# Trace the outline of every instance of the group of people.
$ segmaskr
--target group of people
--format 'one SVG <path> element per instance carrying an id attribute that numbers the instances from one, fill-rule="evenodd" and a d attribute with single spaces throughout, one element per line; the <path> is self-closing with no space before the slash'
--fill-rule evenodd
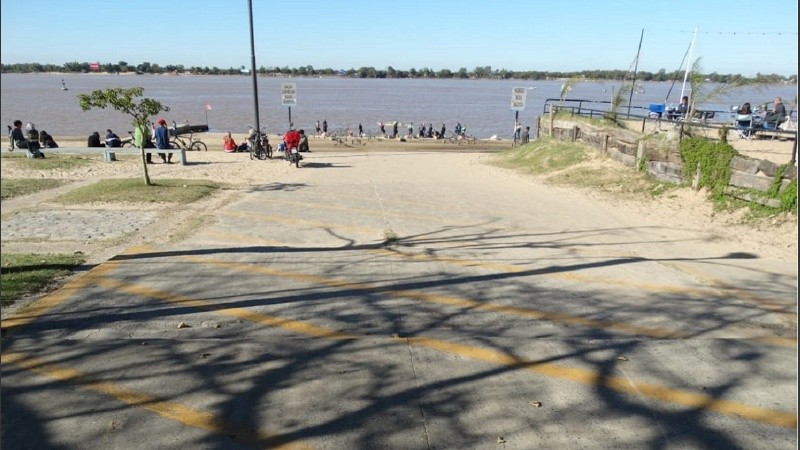
<path id="1" fill-rule="evenodd" d="M 281 143 L 278 148 L 280 152 L 287 154 L 293 148 L 297 148 L 299 152 L 310 152 L 310 148 L 307 135 L 303 129 L 296 130 L 292 123 L 289 130 L 284 135 Z M 229 153 L 249 151 L 249 147 L 257 136 L 255 130 L 251 129 L 246 139 L 242 144 L 237 145 L 229 130 L 223 138 L 223 151 Z"/>
<path id="2" fill-rule="evenodd" d="M 136 127 L 133 134 L 133 143 L 138 148 L 172 149 L 169 130 L 165 119 L 161 118 L 154 124 L 148 121 L 145 125 Z M 96 131 L 91 134 L 87 140 L 87 147 L 96 147 L 117 148 L 122 147 L 123 141 L 113 130 L 107 128 L 105 138 L 101 140 L 100 133 Z M 158 153 L 164 163 L 172 164 L 172 153 Z M 152 153 L 149 152 L 145 154 L 147 164 L 152 164 Z"/>
<path id="3" fill-rule="evenodd" d="M 25 131 L 22 130 L 22 120 L 14 120 L 13 127 L 8 125 L 9 151 L 14 151 L 14 149 L 26 149 L 29 157 L 36 158 L 45 158 L 44 153 L 40 150 L 43 148 L 58 148 L 58 145 L 50 134 L 43 130 L 40 133 L 35 127 L 34 123 L 30 122 L 26 124 Z"/>
<path id="4" fill-rule="evenodd" d="M 772 109 L 764 112 L 762 116 L 754 112 L 749 102 L 745 102 L 736 112 L 735 125 L 741 136 L 747 138 L 752 136 L 758 129 L 769 130 L 777 130 L 787 117 L 786 108 L 782 101 L 781 97 L 774 97 Z"/>

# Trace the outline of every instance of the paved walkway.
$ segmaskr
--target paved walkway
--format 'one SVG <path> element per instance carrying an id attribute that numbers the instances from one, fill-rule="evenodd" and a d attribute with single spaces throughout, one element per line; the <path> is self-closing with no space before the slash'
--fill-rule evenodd
<path id="1" fill-rule="evenodd" d="M 797 445 L 796 265 L 753 253 L 736 242 L 709 240 L 703 230 L 666 228 L 643 217 L 631 217 L 574 193 L 512 178 L 500 170 L 464 162 L 462 155 L 340 155 L 252 188 L 236 202 L 222 202 L 205 210 L 214 218 L 203 228 L 178 240 L 131 247 L 3 323 L 2 390 L 4 444 L 11 447 L 130 448 L 388 448 L 392 449 L 575 448 L 713 448 L 794 449 Z"/>

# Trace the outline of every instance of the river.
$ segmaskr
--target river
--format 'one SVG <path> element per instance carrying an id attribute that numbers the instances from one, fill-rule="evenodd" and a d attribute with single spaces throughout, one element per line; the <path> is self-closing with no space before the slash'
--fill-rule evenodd
<path id="1" fill-rule="evenodd" d="M 405 132 L 406 124 L 413 122 L 416 133 L 419 123 L 430 124 L 438 131 L 444 123 L 450 134 L 457 122 L 466 126 L 468 134 L 481 138 L 511 138 L 516 114 L 511 110 L 512 88 L 526 87 L 525 108 L 518 114 L 521 125 L 535 127 L 536 117 L 542 114 L 545 99 L 558 98 L 564 81 L 415 79 L 291 78 L 258 77 L 258 89 L 260 124 L 270 133 L 282 133 L 288 126 L 290 110 L 281 105 L 281 83 L 296 83 L 296 105 L 291 108 L 292 121 L 300 128 L 313 131 L 316 121 L 327 120 L 330 131 L 356 130 L 361 123 L 366 133 L 378 132 L 378 122 L 401 122 L 400 132 Z M 1 74 L 0 119 L 9 126 L 16 119 L 33 123 L 54 136 L 88 136 L 91 132 L 112 129 L 122 136 L 132 129 L 130 117 L 112 109 L 81 111 L 77 98 L 78 94 L 115 87 L 144 87 L 144 96 L 159 100 L 171 110 L 160 115 L 170 123 L 208 124 L 211 131 L 228 131 L 242 135 L 254 122 L 253 84 L 251 76 L 171 75 L 47 74 Z M 725 111 L 746 101 L 754 105 L 770 102 L 776 96 L 782 96 L 788 105 L 797 98 L 797 85 L 772 85 L 739 89 L 701 107 L 705 109 Z M 634 94 L 632 104 L 642 106 L 662 102 L 670 89 L 669 103 L 678 103 L 682 83 L 646 82 Z M 574 84 L 567 97 L 610 101 L 620 82 L 592 82 Z M 62 91 L 62 80 L 67 89 Z"/>

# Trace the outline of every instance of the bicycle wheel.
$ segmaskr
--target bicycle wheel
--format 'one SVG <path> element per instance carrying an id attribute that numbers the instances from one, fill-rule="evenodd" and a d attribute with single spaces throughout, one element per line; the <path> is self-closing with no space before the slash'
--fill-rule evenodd
<path id="1" fill-rule="evenodd" d="M 197 151 L 207 151 L 207 147 L 206 144 L 200 141 L 196 141 L 191 144 L 190 150 Z"/>
<path id="2" fill-rule="evenodd" d="M 267 145 L 266 148 L 266 156 L 268 159 L 272 159 L 273 154 L 273 150 L 271 145 Z"/>

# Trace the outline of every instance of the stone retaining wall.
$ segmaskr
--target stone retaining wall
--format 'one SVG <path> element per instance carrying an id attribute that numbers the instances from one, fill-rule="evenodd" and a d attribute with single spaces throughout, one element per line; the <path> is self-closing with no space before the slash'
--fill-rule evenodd
<path id="1" fill-rule="evenodd" d="M 548 135 L 556 139 L 582 143 L 594 148 L 611 158 L 633 168 L 643 167 L 649 175 L 662 182 L 697 185 L 697 175 L 687 177 L 684 173 L 684 164 L 680 154 L 677 129 L 668 131 L 666 140 L 647 139 L 644 134 L 622 129 L 608 129 L 596 127 L 588 123 L 564 120 L 555 120 L 548 117 L 539 117 L 538 135 Z M 728 193 L 733 195 L 736 188 L 747 188 L 767 192 L 772 185 L 778 165 L 770 161 L 735 155 L 731 162 L 732 173 Z M 797 177 L 797 168 L 791 165 L 782 176 L 780 193 Z M 756 201 L 774 207 L 780 206 L 779 202 L 773 199 L 767 200 L 754 199 L 753 196 L 745 195 L 740 198 L 749 201 Z"/>

